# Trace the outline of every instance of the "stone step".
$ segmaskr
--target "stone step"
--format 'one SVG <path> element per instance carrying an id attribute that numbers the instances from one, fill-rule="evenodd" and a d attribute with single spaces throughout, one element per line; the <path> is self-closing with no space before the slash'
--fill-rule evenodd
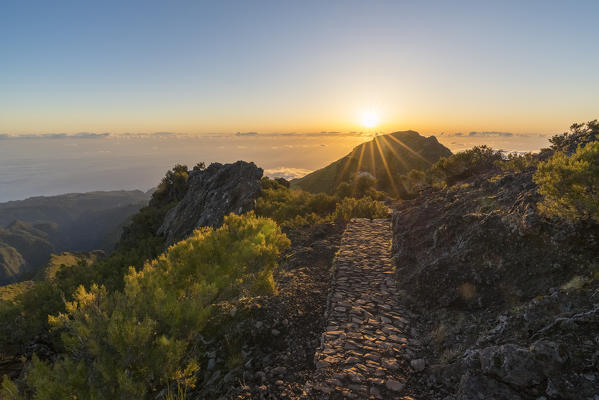
<path id="1" fill-rule="evenodd" d="M 401 313 L 401 308 L 397 303 L 398 298 L 394 281 L 395 268 L 390 255 L 391 228 L 389 219 L 354 219 L 348 225 L 342 238 L 340 250 L 336 256 L 326 315 L 327 319 L 319 348 L 315 350 L 315 373 L 306 385 L 306 398 L 336 398 L 377 399 L 400 398 L 406 381 L 404 372 L 409 364 L 406 360 L 404 347 L 408 341 L 403 332 L 407 329 L 408 321 Z"/>

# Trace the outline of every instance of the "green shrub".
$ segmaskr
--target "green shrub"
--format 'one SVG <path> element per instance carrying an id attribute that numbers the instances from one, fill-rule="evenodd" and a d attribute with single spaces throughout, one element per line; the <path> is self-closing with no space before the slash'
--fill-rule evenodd
<path id="1" fill-rule="evenodd" d="M 355 188 L 354 193 L 354 197 L 361 198 L 365 196 L 372 191 L 376 190 L 376 179 L 368 173 L 359 173 L 354 179 L 354 186 Z"/>
<path id="2" fill-rule="evenodd" d="M 569 157 L 565 152 L 558 151 L 548 160 L 540 163 L 534 177 L 535 182 L 539 187 L 539 193 L 545 197 L 539 204 L 539 209 L 549 216 L 556 216 L 571 220 L 590 219 L 599 223 L 599 142 L 592 142 L 585 146 L 579 145 L 575 153 Z"/>
<path id="3" fill-rule="evenodd" d="M 556 135 L 549 140 L 552 144 L 551 148 L 556 151 L 563 151 L 569 154 L 573 153 L 581 145 L 585 145 L 588 143 L 599 140 L 599 120 L 594 120 L 586 123 L 576 123 L 571 126 L 569 131 L 559 135 Z"/>
<path id="4" fill-rule="evenodd" d="M 433 178 L 443 181 L 450 186 L 462 180 L 466 179 L 479 173 L 493 168 L 497 162 L 502 159 L 500 151 L 496 151 L 485 145 L 474 147 L 468 150 L 460 152 L 451 156 L 442 158 L 430 168 L 430 172 Z"/>
<path id="5" fill-rule="evenodd" d="M 399 197 L 403 199 L 412 199 L 428 184 L 427 179 L 427 172 L 420 170 L 413 169 L 406 175 L 402 175 L 398 176 L 397 180 L 398 189 L 399 193 Z"/>
<path id="6" fill-rule="evenodd" d="M 83 285 L 89 287 L 94 283 L 103 284 L 109 291 L 122 290 L 124 286 L 123 278 L 130 266 L 141 269 L 146 258 L 147 251 L 142 247 L 139 251 L 135 249 L 121 250 L 106 258 L 91 264 L 83 264 L 70 268 L 62 268 L 57 271 L 54 278 L 49 281 L 36 281 L 25 291 L 10 300 L 0 302 L 0 355 L 8 357 L 22 354 L 27 344 L 38 338 L 42 338 L 57 351 L 61 347 L 60 340 L 49 328 L 48 321 L 48 315 L 54 315 L 65 311 L 65 304 L 63 300 L 72 301 L 79 286 Z"/>
<path id="7" fill-rule="evenodd" d="M 415 186 L 424 184 L 426 179 L 426 174 L 425 172 L 420 170 L 413 169 L 408 173 L 407 177 L 410 183 Z"/>
<path id="8" fill-rule="evenodd" d="M 507 171 L 514 172 L 518 173 L 533 169 L 538 165 L 538 159 L 531 153 L 529 152 L 524 154 L 513 153 L 509 153 L 503 160 L 496 162 L 496 165 L 500 167 L 503 171 Z"/>
<path id="9" fill-rule="evenodd" d="M 365 197 L 369 197 L 376 200 L 384 200 L 387 196 L 385 192 L 377 190 L 377 180 L 368 173 L 361 173 L 354 176 L 351 182 L 341 182 L 337 187 L 335 191 L 335 196 L 339 199 L 343 199 L 347 197 L 361 198 Z"/>
<path id="10" fill-rule="evenodd" d="M 174 201 L 180 201 L 185 194 L 188 188 L 187 181 L 188 179 L 189 171 L 186 165 L 176 164 L 172 169 L 167 172 L 153 194 L 149 204 L 152 206 L 162 206 L 170 203 Z M 198 163 L 194 168 L 194 170 L 201 170 L 205 167 L 204 163 Z"/>
<path id="11" fill-rule="evenodd" d="M 274 219 L 277 223 L 283 226 L 302 226 L 316 224 L 334 220 L 340 220 L 347 221 L 354 217 L 377 218 L 387 216 L 387 208 L 382 202 L 374 200 L 369 196 L 358 199 L 351 197 L 340 197 L 328 195 L 323 193 L 313 194 L 300 190 L 289 189 L 265 177 L 262 181 L 262 195 L 257 199 L 255 211 L 257 215 Z M 344 186 L 340 190 L 345 192 L 348 187 Z M 372 186 L 368 185 L 362 188 L 366 190 Z"/>
<path id="12" fill-rule="evenodd" d="M 335 196 L 339 198 L 339 199 L 343 199 L 347 197 L 352 197 L 354 193 L 352 186 L 347 182 L 341 182 L 337 187 L 335 191 Z"/>
<path id="13" fill-rule="evenodd" d="M 354 198 L 344 198 L 337 206 L 333 215 L 333 219 L 347 221 L 353 218 L 385 218 L 388 214 L 388 208 L 384 203 L 367 198 L 356 199 Z"/>
<path id="14" fill-rule="evenodd" d="M 337 198 L 323 193 L 314 195 L 301 190 L 292 190 L 268 178 L 263 178 L 261 182 L 262 190 L 261 196 L 257 199 L 255 209 L 257 215 L 271 218 L 279 224 L 283 226 L 299 226 L 309 224 L 325 222 L 327 216 L 334 212 L 337 202 Z"/>
<path id="15" fill-rule="evenodd" d="M 48 334 L 48 314 L 64 311 L 63 295 L 58 286 L 52 282 L 36 282 L 26 292 L 9 301 L 0 302 L 0 355 L 9 357 L 21 354 L 25 350 L 25 346 L 36 338 L 43 338 L 52 345 L 55 338 Z"/>
<path id="16" fill-rule="evenodd" d="M 13 382 L 4 374 L 0 388 L 0 399 L 5 400 L 21 400 L 24 398 L 20 394 L 18 389 L 14 382 Z"/>
<path id="17" fill-rule="evenodd" d="M 290 243 L 273 220 L 257 217 L 251 213 L 243 216 L 229 215 L 219 229 L 204 228 L 194 232 L 193 236 L 172 246 L 155 260 L 147 263 L 139 272 L 132 268 L 126 276 L 124 290 L 110 293 L 102 286 L 94 285 L 88 290 L 81 286 L 71 302 L 66 303 L 66 312 L 49 318 L 51 325 L 61 331 L 66 353 L 51 366 L 35 359 L 26 380 L 34 390 L 36 399 L 87 398 L 136 398 L 153 397 L 160 390 L 193 384 L 197 366 L 193 352 L 187 350 L 203 330 L 212 312 L 212 303 L 234 299 L 241 295 L 256 295 L 274 292 L 273 271 L 281 251 Z"/>

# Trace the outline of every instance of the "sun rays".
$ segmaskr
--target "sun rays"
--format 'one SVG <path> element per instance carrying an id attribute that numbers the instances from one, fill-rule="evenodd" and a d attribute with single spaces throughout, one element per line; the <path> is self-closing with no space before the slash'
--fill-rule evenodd
<path id="1" fill-rule="evenodd" d="M 429 165 L 431 165 L 431 162 L 425 158 L 419 153 L 415 151 L 404 143 L 398 139 L 396 138 L 391 134 L 392 135 L 385 135 L 387 136 L 396 142 L 403 147 L 412 154 L 417 157 L 424 161 Z"/>
<path id="2" fill-rule="evenodd" d="M 347 156 L 337 177 L 338 183 L 349 180 L 354 176 L 365 171 L 369 172 L 381 182 L 388 181 L 384 183 L 394 194 L 399 194 L 403 187 L 400 177 L 402 173 L 407 173 L 411 169 L 410 164 L 406 158 L 417 159 L 424 162 L 427 165 L 431 165 L 430 161 L 403 141 L 392 134 L 375 136 L 372 141 L 364 143 Z"/>
<path id="3" fill-rule="evenodd" d="M 384 153 L 379 142 L 378 137 L 375 137 L 373 140 L 376 145 L 385 169 L 385 171 L 387 175 L 389 180 L 389 184 L 390 184 L 394 194 L 398 194 L 397 188 L 392 175 L 387 161 Z"/>

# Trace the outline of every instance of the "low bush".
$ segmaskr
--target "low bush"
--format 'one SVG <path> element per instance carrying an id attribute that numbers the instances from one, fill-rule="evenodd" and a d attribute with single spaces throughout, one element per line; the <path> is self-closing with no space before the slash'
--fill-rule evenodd
<path id="1" fill-rule="evenodd" d="M 432 166 L 430 170 L 431 178 L 439 180 L 444 182 L 450 186 L 460 181 L 471 177 L 486 170 L 494 168 L 496 163 L 502 160 L 501 153 L 485 145 L 474 147 L 471 149 L 460 152 L 448 157 L 444 157 Z"/>
<path id="2" fill-rule="evenodd" d="M 271 218 L 282 226 L 303 226 L 337 220 L 347 221 L 354 217 L 375 218 L 386 217 L 388 208 L 380 201 L 374 200 L 368 196 L 357 199 L 352 197 L 342 196 L 338 197 L 322 193 L 313 194 L 300 190 L 293 190 L 283 186 L 268 178 L 262 178 L 262 195 L 257 199 L 255 211 L 257 215 Z M 349 185 L 341 187 L 340 192 L 345 192 Z"/>
<path id="3" fill-rule="evenodd" d="M 535 169 L 538 163 L 538 158 L 530 152 L 524 154 L 514 153 L 510 153 L 506 155 L 504 159 L 496 162 L 496 165 L 500 167 L 503 171 L 510 172 L 520 173 L 525 171 Z"/>
<path id="4" fill-rule="evenodd" d="M 371 175 L 367 173 L 359 173 L 354 176 L 351 182 L 341 182 L 337 187 L 335 191 L 335 196 L 339 199 L 343 199 L 347 197 L 360 198 L 368 197 L 375 200 L 384 200 L 387 196 L 385 192 L 377 190 L 377 180 Z"/>
<path id="5" fill-rule="evenodd" d="M 160 390 L 175 390 L 193 385 L 198 368 L 193 351 L 188 351 L 204 328 L 212 312 L 212 305 L 219 301 L 235 299 L 242 295 L 261 295 L 275 291 L 273 273 L 279 254 L 290 243 L 274 221 L 251 214 L 241 216 L 229 215 L 219 229 L 204 228 L 196 231 L 191 237 L 172 246 L 164 253 L 144 266 L 139 272 L 132 267 L 126 276 L 124 290 L 110 293 L 104 286 L 93 285 L 88 289 L 79 287 L 72 302 L 66 302 L 66 312 L 48 318 L 54 330 L 60 330 L 66 353 L 51 365 L 35 359 L 26 379 L 35 393 L 34 399 L 89 398 L 154 398 Z"/>
<path id="6" fill-rule="evenodd" d="M 568 132 L 554 136 L 549 140 L 551 144 L 551 149 L 555 151 L 562 151 L 571 154 L 575 152 L 580 145 L 584 146 L 588 143 L 599 140 L 599 120 L 594 120 L 586 123 L 576 123 L 571 126 Z"/>
<path id="7" fill-rule="evenodd" d="M 599 224 L 599 142 L 592 142 L 585 145 L 579 145 L 575 153 L 569 156 L 564 151 L 558 151 L 549 159 L 540 163 L 534 177 L 535 182 L 539 186 L 538 191 L 544 198 L 538 205 L 540 210 L 549 216 L 556 216 L 571 220 L 592 220 Z"/>
<path id="8" fill-rule="evenodd" d="M 384 203 L 367 198 L 362 198 L 358 199 L 352 198 L 344 198 L 337 206 L 333 215 L 333 219 L 347 221 L 353 218 L 383 218 L 387 216 L 389 212 L 387 207 Z"/>
<path id="9" fill-rule="evenodd" d="M 336 197 L 324 194 L 318 194 L 314 195 L 304 191 L 290 189 L 268 178 L 263 178 L 261 182 L 262 188 L 262 195 L 257 199 L 255 209 L 257 215 L 271 218 L 279 224 L 283 226 L 295 226 L 323 222 L 327 216 L 334 212 L 338 200 Z"/>

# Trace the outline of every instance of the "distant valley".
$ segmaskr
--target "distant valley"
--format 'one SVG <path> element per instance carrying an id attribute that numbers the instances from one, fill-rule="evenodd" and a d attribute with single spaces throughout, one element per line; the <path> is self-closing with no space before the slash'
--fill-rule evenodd
<path id="1" fill-rule="evenodd" d="M 135 191 L 119 191 L 76 193 L 47 197 L 33 197 L 25 200 L 0 203 L 0 283 L 4 284 L 35 275 L 39 268 L 47 263 L 52 253 L 60 253 L 66 251 L 82 252 L 96 250 L 112 251 L 119 238 L 123 226 L 127 220 L 148 202 L 150 194 L 137 190 Z"/>

